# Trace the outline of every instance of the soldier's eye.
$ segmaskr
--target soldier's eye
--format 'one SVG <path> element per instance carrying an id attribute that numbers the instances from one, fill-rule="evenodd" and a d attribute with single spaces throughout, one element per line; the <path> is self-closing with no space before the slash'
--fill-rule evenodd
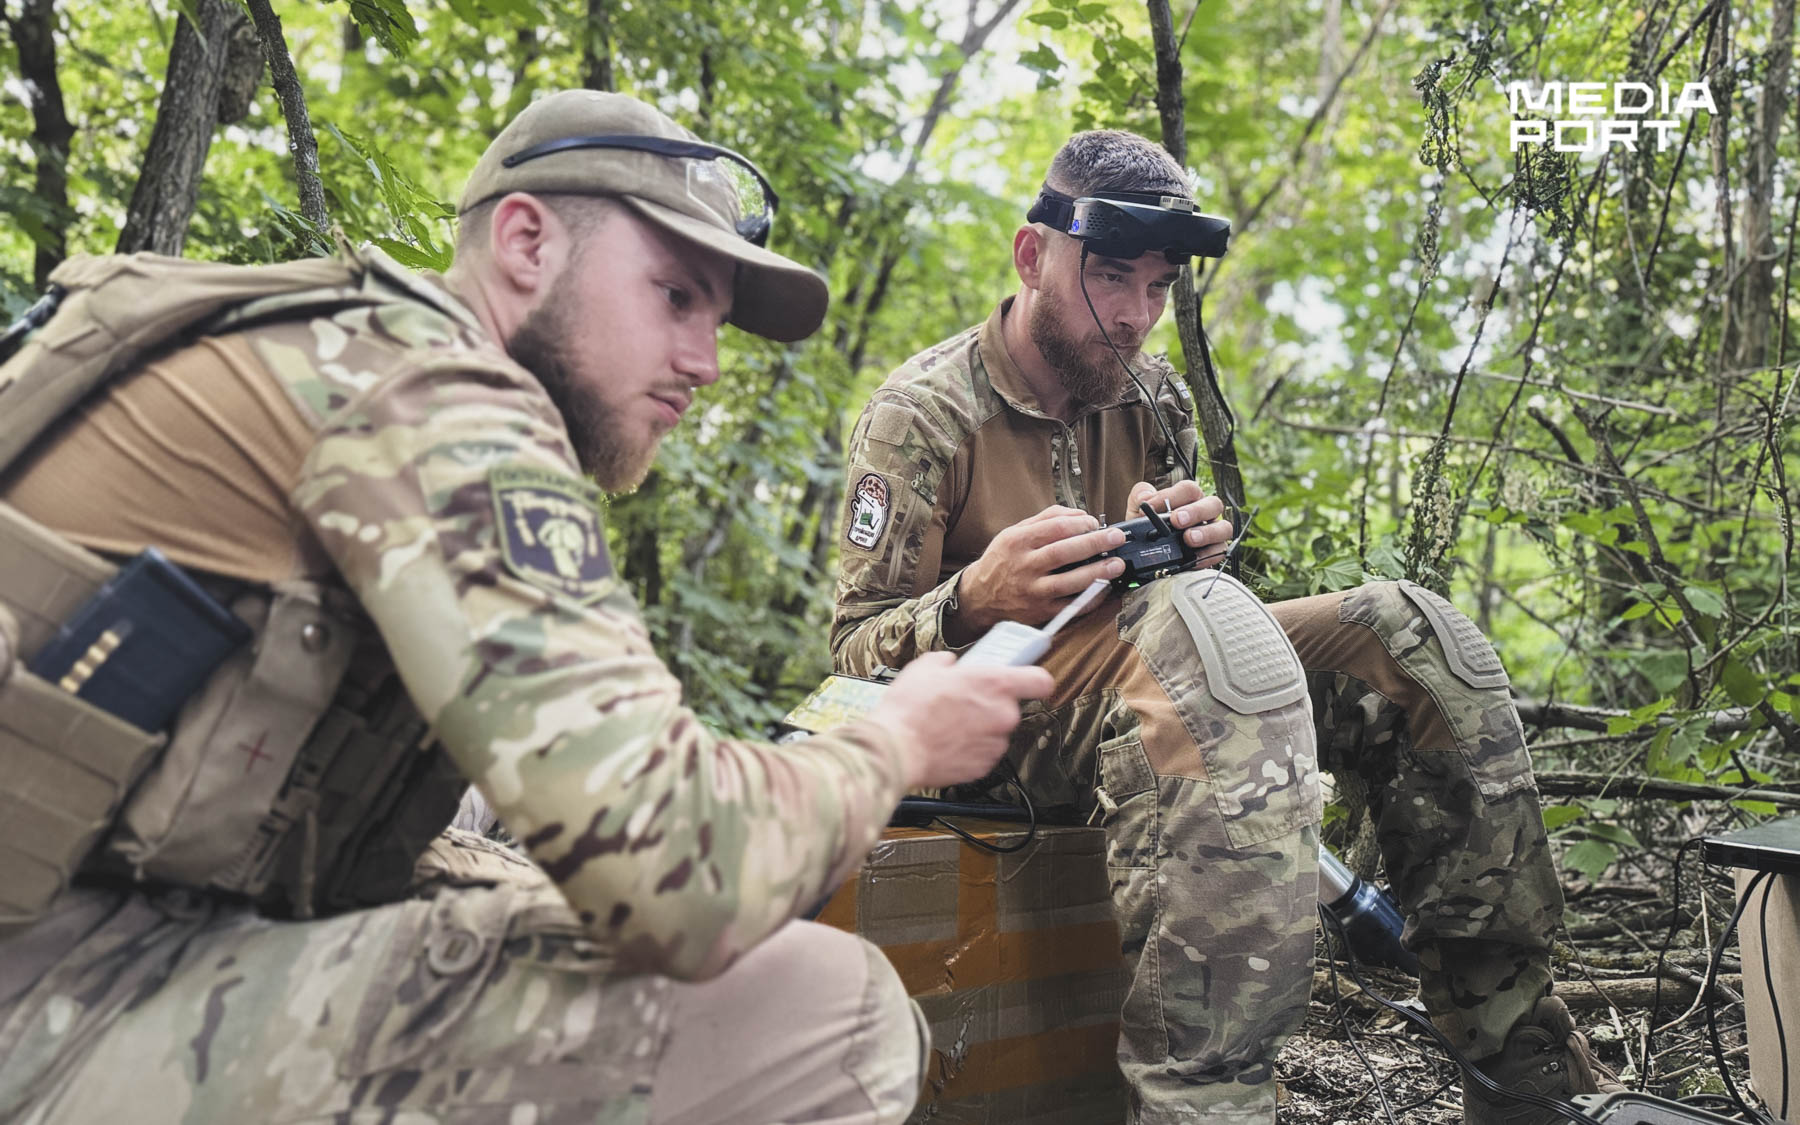
<path id="1" fill-rule="evenodd" d="M 685 311 L 693 305 L 693 298 L 689 291 L 682 286 L 671 284 L 662 284 L 662 288 L 665 296 L 671 306 L 678 311 Z"/>

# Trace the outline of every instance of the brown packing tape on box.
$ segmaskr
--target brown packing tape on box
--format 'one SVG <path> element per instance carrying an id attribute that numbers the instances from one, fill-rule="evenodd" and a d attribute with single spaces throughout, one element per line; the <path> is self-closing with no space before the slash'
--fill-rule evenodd
<path id="1" fill-rule="evenodd" d="M 1753 893 L 1739 924 L 1752 1087 L 1772 1112 L 1788 1123 L 1800 1123 L 1800 876 L 1772 874 Z M 1784 1098 L 1782 1040 L 1775 1021 L 1777 1007 L 1785 1035 L 1787 1083 L 1785 1116 L 1781 1116 Z M 1734 872 L 1740 897 L 1754 872 L 1739 868 Z M 1765 980 L 1765 965 L 1774 985 L 1773 997 Z M 1765 929 L 1763 908 L 1765 892 L 1768 896 Z"/>
<path id="2" fill-rule="evenodd" d="M 1112 919 L 1102 833 L 1090 828 L 1040 827 L 1034 844 L 1015 854 L 997 855 L 977 849 L 942 829 L 889 829 L 860 872 L 829 900 L 818 920 L 863 935 L 883 949 L 932 1025 L 935 1055 L 913 1120 L 958 1125 L 1103 1125 L 1124 1120 L 1123 1085 L 1115 1063 L 1117 1017 L 1127 980 Z M 963 822 L 982 839 L 1005 847 L 1023 837 L 1020 826 Z"/>

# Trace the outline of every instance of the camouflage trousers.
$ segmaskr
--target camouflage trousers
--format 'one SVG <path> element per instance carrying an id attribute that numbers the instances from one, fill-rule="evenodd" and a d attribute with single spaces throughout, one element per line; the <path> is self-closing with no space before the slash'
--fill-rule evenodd
<path id="1" fill-rule="evenodd" d="M 616 972 L 541 874 L 535 882 L 441 888 L 432 896 L 309 922 L 274 921 L 185 892 L 72 891 L 52 917 L 0 946 L 0 1120 L 23 1123 L 440 1122 L 475 1125 L 775 1122 L 899 1123 L 915 1101 L 929 1039 L 922 1017 L 879 950 L 853 936 L 810 923 L 791 923 L 713 981 L 691 984 Z"/>
<path id="2" fill-rule="evenodd" d="M 1549 936 L 1562 907 L 1519 723 L 1491 646 L 1455 610 L 1391 583 L 1269 606 L 1273 621 L 1242 611 L 1249 594 L 1204 572 L 1164 579 L 1114 600 L 1066 627 L 1045 663 L 1058 680 L 1057 694 L 1028 710 L 1010 756 L 1036 801 L 1073 806 L 1105 829 L 1115 912 L 1132 977 L 1122 1009 L 1118 1052 L 1134 1122 L 1274 1121 L 1274 1059 L 1306 1014 L 1316 927 L 1319 765 L 1364 784 L 1387 871 L 1407 921 L 1405 941 L 1421 958 L 1424 1000 L 1434 1019 L 1475 1057 L 1491 1053 L 1549 986 Z"/>

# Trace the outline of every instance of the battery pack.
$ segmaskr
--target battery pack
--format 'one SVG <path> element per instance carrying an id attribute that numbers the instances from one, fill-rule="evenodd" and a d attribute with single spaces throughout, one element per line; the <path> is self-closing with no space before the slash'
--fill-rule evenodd
<path id="1" fill-rule="evenodd" d="M 128 562 L 64 623 L 27 664 L 33 674 L 144 731 L 157 732 L 168 726 L 177 711 L 232 651 L 250 638 L 252 630 L 153 547 Z"/>

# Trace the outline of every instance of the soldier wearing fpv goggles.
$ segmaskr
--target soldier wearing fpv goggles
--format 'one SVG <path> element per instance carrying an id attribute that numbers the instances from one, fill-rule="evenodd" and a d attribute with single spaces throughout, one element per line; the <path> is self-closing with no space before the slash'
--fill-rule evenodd
<path id="1" fill-rule="evenodd" d="M 1105 829 L 1115 915 L 1132 977 L 1122 1008 L 1118 1051 L 1133 1122 L 1274 1121 L 1276 1053 L 1306 1013 L 1316 918 L 1320 764 L 1365 786 L 1432 1018 L 1454 1043 L 1503 1084 L 1566 1097 L 1609 1083 L 1550 987 L 1550 938 L 1563 910 L 1520 723 L 1495 649 L 1448 602 L 1410 583 L 1384 583 L 1265 607 L 1233 579 L 1191 570 L 1116 593 L 1064 628 L 1044 661 L 1058 687 L 1027 710 L 1008 755 L 1037 805 L 1064 805 Z M 1218 562 L 1234 532 L 1221 503 L 1191 479 L 1195 434 L 1183 382 L 1165 361 L 1139 352 L 1189 254 L 1223 252 L 1222 224 L 1194 213 L 1185 172 L 1159 147 L 1129 133 L 1098 131 L 1072 137 L 1054 158 L 1037 204 L 1011 242 L 1020 287 L 983 323 L 921 352 L 892 373 L 864 410 L 849 444 L 848 507 L 832 643 L 838 671 L 862 675 L 970 644 L 1000 620 L 1040 626 L 1096 578 L 1119 578 L 1121 560 L 1086 561 L 1123 543 L 1118 527 L 1148 501 L 1207 563 Z M 1464 1120 L 1475 1123 L 1556 1121 L 1554 1113 L 1470 1092 Z"/>

